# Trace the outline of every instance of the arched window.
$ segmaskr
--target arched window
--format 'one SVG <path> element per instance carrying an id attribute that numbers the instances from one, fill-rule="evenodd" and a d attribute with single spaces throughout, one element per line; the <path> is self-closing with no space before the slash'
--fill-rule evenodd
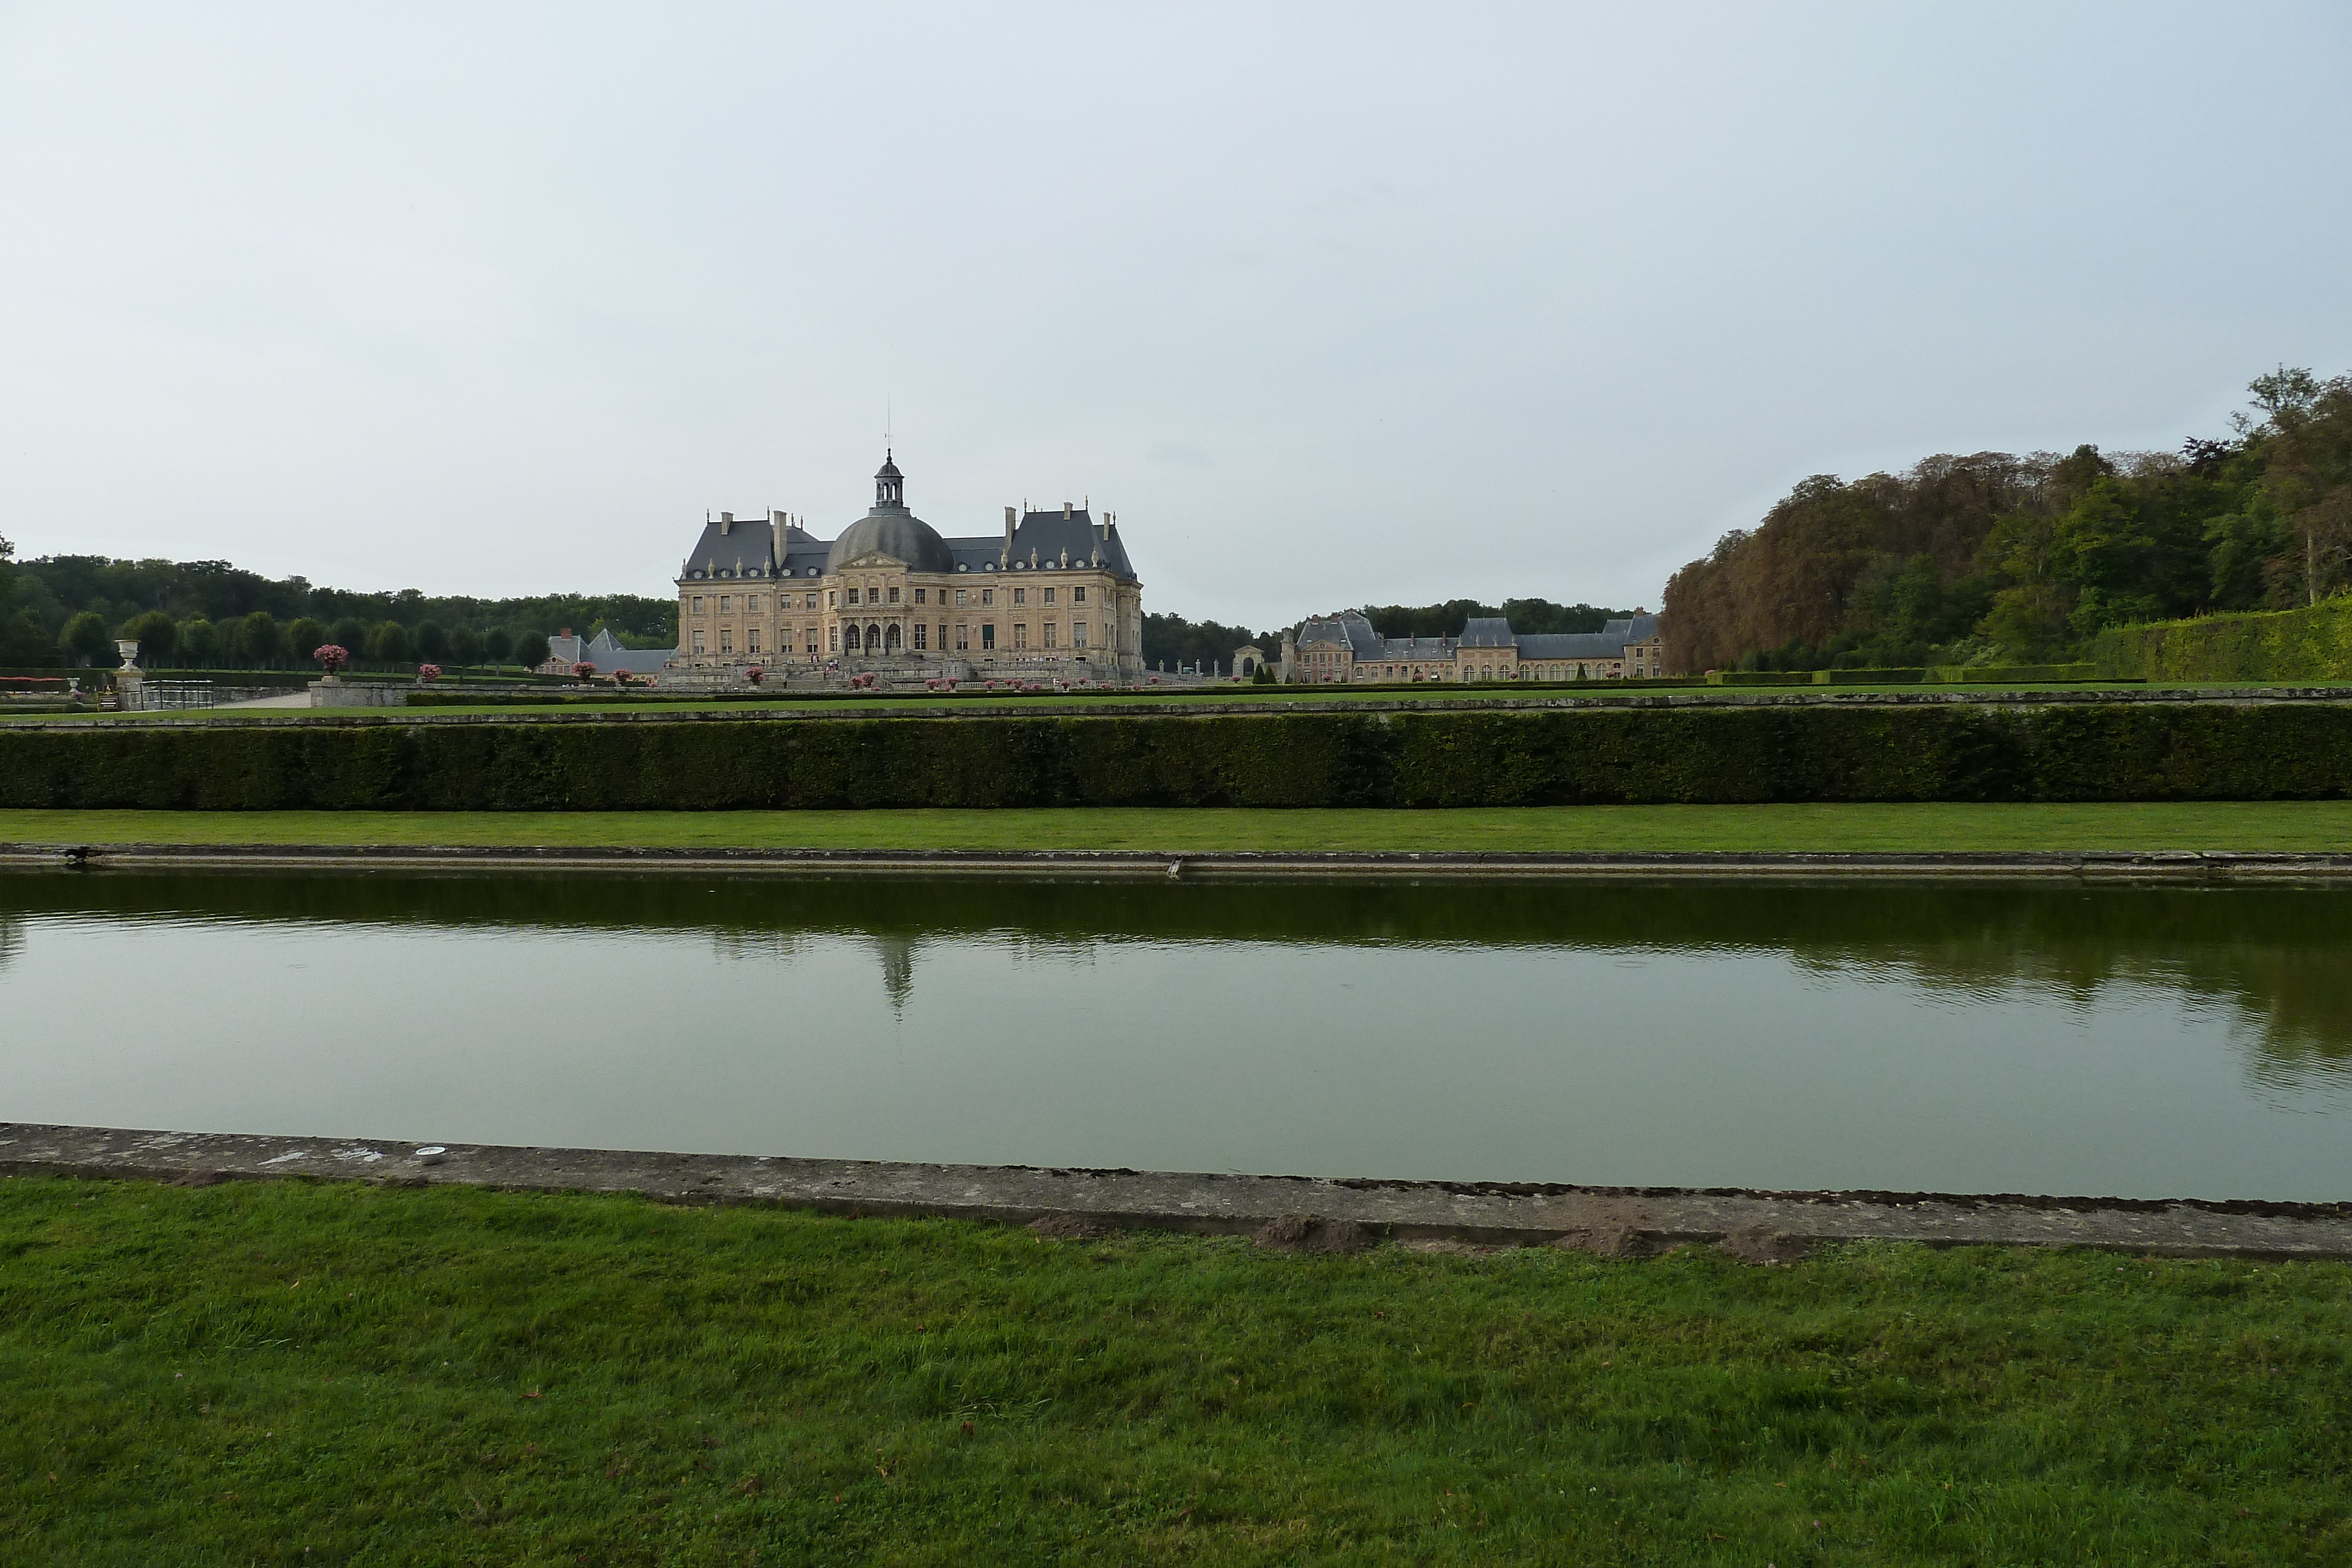
<path id="1" fill-rule="evenodd" d="M 889 625 L 885 633 L 884 649 L 888 653 L 899 652 L 901 640 L 899 625 L 895 622 Z"/>

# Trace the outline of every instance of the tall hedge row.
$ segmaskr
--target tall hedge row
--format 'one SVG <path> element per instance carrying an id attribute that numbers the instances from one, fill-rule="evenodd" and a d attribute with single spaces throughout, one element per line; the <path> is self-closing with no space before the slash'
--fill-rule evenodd
<path id="1" fill-rule="evenodd" d="M 2352 706 L 2102 704 L 2010 709 L 1981 706 L 1619 709 L 1577 712 L 1298 713 L 1266 716 L 597 722 L 0 727 L 0 806 L 62 808 L 525 810 L 1184 805 L 1404 807 L 1628 802 L 2326 798 L 2352 794 Z"/>
<path id="2" fill-rule="evenodd" d="M 2095 641 L 2091 654 L 2100 675 L 2179 681 L 2301 681 L 2352 679 L 2352 596 L 2339 596 L 2300 610 L 2223 615 L 2102 630 Z"/>

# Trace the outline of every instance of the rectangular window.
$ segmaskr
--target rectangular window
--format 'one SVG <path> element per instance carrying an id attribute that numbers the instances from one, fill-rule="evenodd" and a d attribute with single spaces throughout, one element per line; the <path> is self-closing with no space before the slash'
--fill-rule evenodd
<path id="1" fill-rule="evenodd" d="M 702 595 L 692 596 L 692 613 L 698 615 L 704 612 L 704 600 Z"/>
<path id="2" fill-rule="evenodd" d="M 805 651 L 809 655 L 814 655 L 819 652 L 818 629 L 814 626 L 808 626 L 803 629 Z"/>
<path id="3" fill-rule="evenodd" d="M 969 628 L 967 623 L 958 623 L 955 628 L 953 648 L 959 652 L 969 651 Z"/>
<path id="4" fill-rule="evenodd" d="M 992 622 L 982 624 L 982 647 L 983 652 L 993 651 L 995 644 L 995 628 Z"/>
<path id="5" fill-rule="evenodd" d="M 746 649 L 749 653 L 757 654 L 761 652 L 760 630 L 756 627 L 747 628 L 747 641 Z"/>
<path id="6" fill-rule="evenodd" d="M 827 644 L 830 651 L 838 653 L 840 645 L 839 628 L 835 625 L 827 628 Z"/>
<path id="7" fill-rule="evenodd" d="M 850 606 L 857 606 L 860 602 L 860 590 L 853 585 L 846 590 L 846 603 Z"/>
<path id="8" fill-rule="evenodd" d="M 693 643 L 692 652 L 698 655 L 706 653 L 705 638 L 705 632 L 698 627 L 692 633 Z"/>
<path id="9" fill-rule="evenodd" d="M 1073 623 L 1071 646 L 1075 649 L 1085 649 L 1087 645 L 1087 629 L 1086 621 L 1077 621 Z"/>
<path id="10" fill-rule="evenodd" d="M 838 591 L 826 591 L 827 609 L 835 609 L 838 607 Z"/>
<path id="11" fill-rule="evenodd" d="M 1087 588 L 1082 585 L 1073 587 L 1073 602 L 1079 604 L 1087 603 Z"/>
<path id="12" fill-rule="evenodd" d="M 993 588 L 983 588 L 981 591 L 981 603 L 982 607 L 990 607 L 993 605 Z"/>
<path id="13" fill-rule="evenodd" d="M 719 611 L 722 613 L 730 612 L 731 595 L 719 595 Z"/>
<path id="14" fill-rule="evenodd" d="M 927 589 L 919 586 L 913 589 L 913 602 L 919 606 L 927 603 Z"/>
<path id="15" fill-rule="evenodd" d="M 887 602 L 894 604 L 900 602 L 900 587 L 892 584 L 887 591 Z"/>
<path id="16" fill-rule="evenodd" d="M 761 609 L 761 596 L 755 594 L 747 597 L 746 612 L 754 614 L 760 613 Z"/>
<path id="17" fill-rule="evenodd" d="M 959 588 L 954 591 L 955 594 L 954 603 L 959 607 L 965 606 L 968 601 L 968 591 L 962 588 Z"/>
<path id="18" fill-rule="evenodd" d="M 912 627 L 913 648 L 919 651 L 928 648 L 928 626 L 924 623 L 917 621 Z"/>
<path id="19" fill-rule="evenodd" d="M 940 623 L 937 628 L 938 635 L 938 646 L 944 652 L 948 647 L 949 629 L 946 623 Z"/>
<path id="20" fill-rule="evenodd" d="M 733 653 L 732 627 L 721 627 L 719 631 L 719 651 L 722 655 Z"/>
<path id="21" fill-rule="evenodd" d="M 1046 605 L 1054 605 L 1056 601 L 1056 589 L 1051 586 L 1044 588 L 1044 598 L 1043 602 Z"/>
<path id="22" fill-rule="evenodd" d="M 1026 604 L 1026 587 L 1017 586 L 1013 591 L 1013 603 L 1017 606 Z"/>
<path id="23" fill-rule="evenodd" d="M 810 592 L 806 594 L 804 609 L 814 612 L 818 607 L 818 595 L 814 592 Z"/>
<path id="24" fill-rule="evenodd" d="M 1057 625 L 1055 622 L 1047 621 L 1042 625 L 1043 644 L 1045 649 L 1052 649 L 1057 647 Z"/>
<path id="25" fill-rule="evenodd" d="M 1014 622 L 1013 628 L 1013 648 L 1016 651 L 1024 650 L 1027 646 L 1027 622 Z M 1024 591 L 1016 590 L 1016 595 Z"/>

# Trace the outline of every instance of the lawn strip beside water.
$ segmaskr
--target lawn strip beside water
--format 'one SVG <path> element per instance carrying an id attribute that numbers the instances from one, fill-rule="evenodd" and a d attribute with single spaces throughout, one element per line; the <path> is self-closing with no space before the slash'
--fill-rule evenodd
<path id="1" fill-rule="evenodd" d="M 2352 1552 L 2342 1431 L 2352 1416 L 2352 1267 L 1858 1245 L 1779 1268 L 1747 1268 L 1709 1250 L 1616 1261 L 1543 1249 L 1476 1255 L 1268 1255 L 1244 1242 L 1133 1234 L 1068 1243 L 961 1221 L 833 1218 L 750 1207 L 670 1207 L 630 1197 L 277 1182 L 201 1188 L 16 1176 L 0 1183 L 0 1528 L 26 1562 L 786 1562 L 1287 1563 L 1304 1562 L 2336 1563 Z"/>
<path id="2" fill-rule="evenodd" d="M 511 812 L 0 810 L 0 843 L 252 845 L 338 847 L 483 847 L 951 850 L 992 851 L 1476 852 L 1838 852 L 1877 853 L 2155 852 L 2340 852 L 2352 848 L 2352 801 L 2158 803 L 1906 803 L 1542 807 L 1404 810 L 1168 808 L 623 812 Z"/>

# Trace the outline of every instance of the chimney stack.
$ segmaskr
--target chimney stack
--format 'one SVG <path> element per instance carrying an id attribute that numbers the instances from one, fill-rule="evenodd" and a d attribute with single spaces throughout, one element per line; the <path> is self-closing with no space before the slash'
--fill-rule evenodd
<path id="1" fill-rule="evenodd" d="M 729 511 L 721 511 L 720 516 L 720 531 L 723 538 L 730 534 L 733 519 L 733 514 Z"/>

